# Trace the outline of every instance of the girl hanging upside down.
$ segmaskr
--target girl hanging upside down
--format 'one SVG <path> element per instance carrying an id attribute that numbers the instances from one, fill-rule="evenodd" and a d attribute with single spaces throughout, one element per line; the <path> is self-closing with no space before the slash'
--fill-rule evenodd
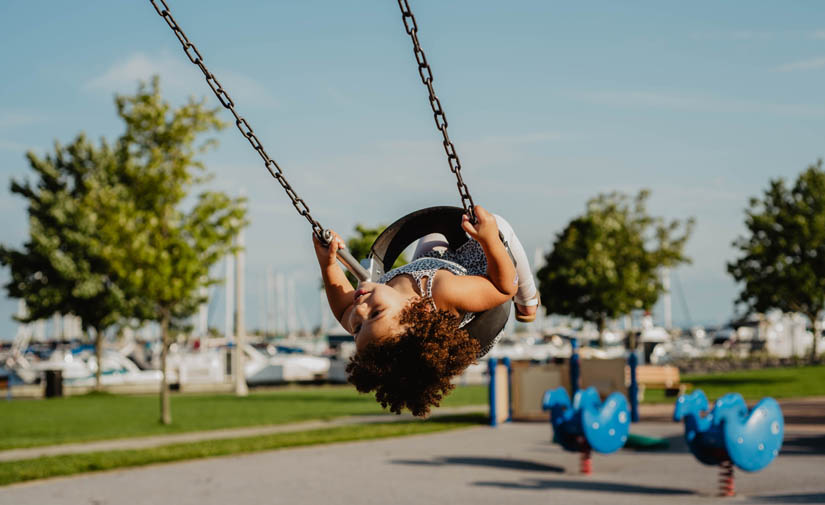
<path id="1" fill-rule="evenodd" d="M 385 273 L 377 282 L 362 282 L 354 290 L 336 259 L 336 251 L 346 245 L 336 233 L 327 248 L 314 238 L 315 247 L 329 304 L 335 317 L 355 338 L 356 352 L 347 366 L 350 381 L 362 394 L 375 390 L 377 401 L 397 414 L 405 407 L 417 416 L 425 416 L 452 388 L 451 379 L 489 351 L 492 344 L 483 349 L 463 328 L 475 315 L 513 299 L 519 321 L 534 320 L 539 299 L 525 252 L 508 222 L 476 205 L 477 223 L 473 224 L 467 215 L 463 215 L 462 228 L 472 238 L 456 250 L 450 250 L 446 238 L 440 234 L 431 234 L 420 239 L 411 263 Z M 515 267 L 499 235 L 499 231 L 508 243 L 516 263 Z"/>

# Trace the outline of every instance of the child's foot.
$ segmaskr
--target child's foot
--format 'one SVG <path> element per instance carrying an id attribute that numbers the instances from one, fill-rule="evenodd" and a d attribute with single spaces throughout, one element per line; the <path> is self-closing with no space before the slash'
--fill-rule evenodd
<path id="1" fill-rule="evenodd" d="M 531 299 L 524 301 L 516 301 L 514 297 L 514 302 L 516 309 L 516 319 L 520 322 L 531 322 L 535 320 L 537 309 L 540 304 L 540 294 L 537 292 Z"/>

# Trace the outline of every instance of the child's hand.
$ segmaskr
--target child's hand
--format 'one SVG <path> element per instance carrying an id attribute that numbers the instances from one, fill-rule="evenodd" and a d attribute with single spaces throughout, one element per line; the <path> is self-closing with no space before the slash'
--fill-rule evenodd
<path id="1" fill-rule="evenodd" d="M 462 228 L 474 239 L 483 245 L 487 245 L 499 240 L 499 232 L 497 223 L 494 216 L 479 205 L 474 206 L 477 223 L 473 224 L 467 214 L 464 214 L 462 218 Z"/>
<path id="2" fill-rule="evenodd" d="M 323 268 L 336 265 L 337 254 L 337 250 L 346 248 L 346 245 L 343 239 L 336 233 L 332 231 L 333 237 L 328 246 L 325 246 L 314 233 L 312 235 L 316 256 L 321 267 Z"/>

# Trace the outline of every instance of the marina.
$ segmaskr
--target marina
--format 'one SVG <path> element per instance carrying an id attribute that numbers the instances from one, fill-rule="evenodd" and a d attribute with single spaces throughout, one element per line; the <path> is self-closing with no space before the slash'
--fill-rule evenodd
<path id="1" fill-rule="evenodd" d="M 627 357 L 633 345 L 642 364 L 683 366 L 687 363 L 755 359 L 768 355 L 778 360 L 800 358 L 806 355 L 815 336 L 801 316 L 774 314 L 716 328 L 667 329 L 653 325 L 651 317 L 642 314 L 640 328 L 610 326 L 601 337 L 605 347 L 598 347 L 599 336 L 594 327 L 574 325 L 559 317 L 541 317 L 533 330 L 511 321 L 487 357 L 540 364 L 564 361 L 570 358 L 574 340 L 581 359 L 614 359 Z M 352 337 L 339 328 L 326 334 L 307 334 L 276 338 L 248 335 L 243 345 L 243 377 L 249 387 L 295 384 L 345 383 L 345 365 L 354 351 Z M 97 364 L 94 347 L 75 333 L 72 338 L 42 339 L 45 321 L 20 326 L 15 340 L 0 347 L 0 379 L 9 385 L 9 396 L 36 397 L 46 395 L 47 375 L 59 372 L 63 394 L 82 394 L 94 389 Z M 174 391 L 230 391 L 234 380 L 233 367 L 234 339 L 193 334 L 171 345 L 167 367 L 167 378 Z M 109 392 L 150 393 L 158 391 L 162 375 L 159 365 L 159 341 L 148 332 L 126 331 L 120 338 L 107 340 L 103 352 L 101 384 Z M 454 381 L 458 384 L 484 384 L 488 381 L 486 364 L 482 362 L 471 366 Z M 72 324 L 73 318 L 67 317 L 62 323 L 65 328 Z M 819 348 L 825 348 L 825 337 L 819 335 Z"/>
<path id="2" fill-rule="evenodd" d="M 825 503 L 825 171 L 822 93 L 825 2 L 578 3 L 529 0 L 517 2 L 244 2 L 49 2 L 30 0 L 0 6 L 0 40 L 7 49 L 0 95 L 0 164 L 6 188 L 0 211 L 0 505 L 305 504 L 588 504 Z"/>

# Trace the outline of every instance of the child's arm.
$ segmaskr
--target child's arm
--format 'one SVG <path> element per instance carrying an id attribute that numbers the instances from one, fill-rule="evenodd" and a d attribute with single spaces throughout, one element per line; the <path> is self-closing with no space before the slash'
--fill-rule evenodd
<path id="1" fill-rule="evenodd" d="M 478 205 L 474 207 L 478 222 L 473 225 L 465 214 L 461 227 L 482 246 L 487 260 L 487 276 L 465 276 L 445 275 L 448 271 L 439 271 L 439 276 L 433 287 L 433 295 L 436 305 L 446 309 L 453 308 L 460 311 L 478 312 L 490 309 L 511 299 L 517 293 L 518 285 L 515 267 L 511 258 L 499 237 L 498 227 L 494 216 Z"/>
<path id="2" fill-rule="evenodd" d="M 498 226 L 494 216 L 480 206 L 475 206 L 475 213 L 479 222 L 475 224 L 471 223 L 467 215 L 463 215 L 462 227 L 470 236 L 479 242 L 483 249 L 487 260 L 487 277 L 498 290 L 509 298 L 516 294 L 518 286 L 518 281 L 514 264 L 499 236 Z"/>
<path id="3" fill-rule="evenodd" d="M 313 233 L 313 241 L 321 272 L 328 303 L 335 317 L 347 331 L 352 331 L 345 322 L 347 312 L 353 308 L 353 289 L 343 270 L 336 260 L 337 250 L 345 247 L 344 241 L 333 231 L 333 237 L 328 247 L 324 247 Z"/>

